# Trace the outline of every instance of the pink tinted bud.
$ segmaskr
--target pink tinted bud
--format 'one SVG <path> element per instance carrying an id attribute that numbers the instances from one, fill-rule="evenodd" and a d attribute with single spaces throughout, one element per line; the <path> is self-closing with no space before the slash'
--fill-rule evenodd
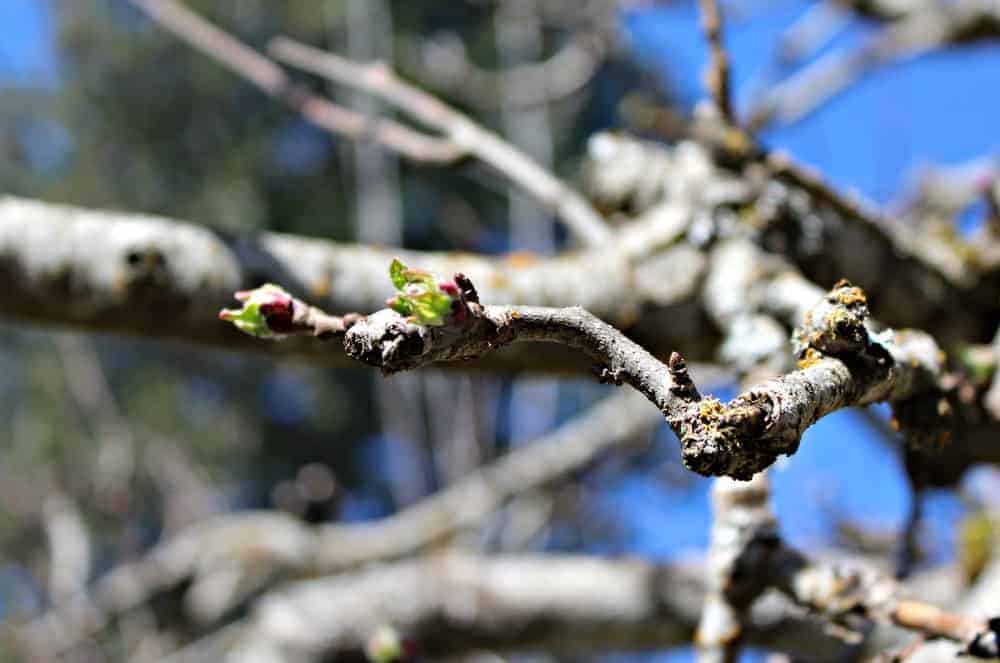
<path id="1" fill-rule="evenodd" d="M 260 304 L 260 312 L 265 318 L 270 329 L 277 333 L 287 333 L 293 330 L 294 307 L 293 300 L 289 297 L 285 297 L 277 296 L 269 299 Z"/>
<path id="2" fill-rule="evenodd" d="M 251 335 L 264 338 L 280 336 L 293 330 L 295 302 L 291 295 L 278 286 L 271 284 L 266 284 L 255 289 L 237 292 L 234 297 L 243 304 L 240 309 L 222 311 L 219 315 L 220 319 L 233 323 L 240 330 Z"/>
<path id="3" fill-rule="evenodd" d="M 438 288 L 443 292 L 454 298 L 460 297 L 460 292 L 456 282 L 449 280 L 438 282 Z"/>

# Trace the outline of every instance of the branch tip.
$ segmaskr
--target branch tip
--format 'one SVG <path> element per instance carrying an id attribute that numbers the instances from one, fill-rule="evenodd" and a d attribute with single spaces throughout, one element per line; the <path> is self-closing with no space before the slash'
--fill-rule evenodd
<path id="1" fill-rule="evenodd" d="M 671 393 L 683 400 L 691 402 L 700 400 L 701 396 L 688 371 L 685 361 L 680 353 L 673 351 L 668 360 L 668 369 L 671 379 L 672 384 L 670 388 Z"/>

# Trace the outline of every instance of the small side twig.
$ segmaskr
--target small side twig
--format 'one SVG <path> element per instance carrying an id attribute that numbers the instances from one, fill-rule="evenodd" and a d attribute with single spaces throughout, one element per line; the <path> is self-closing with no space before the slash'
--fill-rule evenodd
<path id="1" fill-rule="evenodd" d="M 932 638 L 943 638 L 961 644 L 966 654 L 988 658 L 998 658 L 996 633 L 1000 626 L 1000 619 L 982 619 L 942 609 L 930 604 L 900 597 L 901 589 L 895 581 L 873 570 L 817 563 L 792 548 L 781 546 L 771 558 L 769 576 L 777 589 L 813 613 L 854 630 L 865 621 L 889 624 Z"/>
<path id="2" fill-rule="evenodd" d="M 705 74 L 707 86 L 719 111 L 728 124 L 736 125 L 731 99 L 730 82 L 730 64 L 728 54 L 723 43 L 721 10 L 718 5 L 718 0 L 698 0 L 701 13 L 701 25 L 710 47 L 711 57 L 709 66 Z"/>
<path id="3" fill-rule="evenodd" d="M 610 36 L 599 30 L 577 32 L 557 51 L 546 59 L 519 65 L 497 71 L 481 68 L 468 58 L 457 35 L 447 35 L 443 38 L 433 38 L 419 44 L 409 45 L 414 57 L 400 63 L 404 73 L 472 107 L 487 111 L 495 111 L 501 104 L 501 97 L 510 95 L 509 102 L 519 109 L 527 109 L 571 97 L 587 86 L 593 79 L 610 50 Z"/>

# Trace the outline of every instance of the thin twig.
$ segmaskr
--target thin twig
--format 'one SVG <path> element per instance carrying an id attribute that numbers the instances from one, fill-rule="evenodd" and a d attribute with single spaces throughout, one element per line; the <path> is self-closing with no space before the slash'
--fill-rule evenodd
<path id="1" fill-rule="evenodd" d="M 734 113 L 732 106 L 730 86 L 730 68 L 729 57 L 723 42 L 721 12 L 717 0 L 699 0 L 701 15 L 701 25 L 707 39 L 711 53 L 710 65 L 705 74 L 707 86 L 719 111 L 728 124 L 736 125 Z"/>
<path id="2" fill-rule="evenodd" d="M 464 151 L 451 141 L 419 132 L 390 119 L 370 117 L 336 104 L 313 93 L 303 86 L 293 83 L 278 65 L 207 21 L 175 0 L 129 0 L 160 25 L 185 41 L 194 48 L 211 57 L 254 84 L 265 93 L 286 103 L 316 125 L 330 132 L 355 140 L 373 140 L 414 161 L 441 164 L 452 164 L 464 156 Z"/>
<path id="3" fill-rule="evenodd" d="M 494 111 L 503 103 L 508 103 L 519 109 L 526 109 L 571 97 L 588 85 L 598 72 L 610 49 L 610 35 L 600 30 L 577 32 L 557 51 L 544 60 L 521 64 L 497 71 L 481 68 L 469 59 L 456 36 L 448 35 L 442 38 L 432 38 L 423 43 L 409 45 L 414 57 L 399 64 L 404 73 L 427 83 L 433 88 L 459 99 L 465 104 L 486 111 Z M 510 98 L 502 102 L 502 97 Z"/>
<path id="4" fill-rule="evenodd" d="M 779 43 L 779 57 L 783 64 L 793 63 L 806 59 L 819 51 L 837 36 L 840 32 L 848 27 L 852 14 L 834 1 L 821 0 L 805 11 L 783 34 Z"/>
<path id="5" fill-rule="evenodd" d="M 859 626 L 858 620 L 868 620 L 883 624 L 891 624 L 933 638 L 944 638 L 962 645 L 967 653 L 983 652 L 983 645 L 993 647 L 996 620 L 989 620 L 948 611 L 924 602 L 900 598 L 901 588 L 894 580 L 876 571 L 859 567 L 853 568 L 815 562 L 793 549 L 780 545 L 771 555 L 769 575 L 776 588 L 796 602 L 835 624 L 842 624 L 853 630 Z"/>
<path id="6" fill-rule="evenodd" d="M 290 65 L 325 77 L 335 82 L 363 90 L 395 106 L 415 119 L 441 132 L 462 149 L 494 168 L 548 209 L 552 210 L 588 246 L 599 246 L 611 239 L 611 232 L 604 220 L 584 198 L 522 151 L 430 94 L 407 83 L 382 63 L 361 64 L 281 36 L 273 41 L 268 49 L 274 57 Z"/>

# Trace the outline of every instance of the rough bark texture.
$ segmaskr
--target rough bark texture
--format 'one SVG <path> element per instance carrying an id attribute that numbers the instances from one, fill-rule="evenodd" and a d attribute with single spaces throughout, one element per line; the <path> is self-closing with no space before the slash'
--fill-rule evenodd
<path id="1" fill-rule="evenodd" d="M 435 327 L 416 325 L 391 310 L 379 311 L 348 329 L 344 342 L 349 356 L 381 368 L 386 374 L 435 362 L 475 357 L 516 341 L 543 341 L 577 348 L 599 364 L 601 379 L 619 384 L 626 382 L 640 391 L 661 410 L 681 441 L 685 466 L 699 473 L 747 480 L 773 463 L 780 454 L 794 454 L 805 430 L 824 416 L 838 409 L 884 401 L 901 404 L 927 393 L 938 396 L 937 383 L 943 375 L 943 355 L 931 337 L 914 331 L 873 335 L 867 329 L 868 309 L 864 292 L 846 282 L 839 284 L 807 314 L 795 337 L 800 369 L 750 388 L 726 405 L 711 397 L 702 398 L 693 384 L 682 375 L 683 361 L 678 357 L 666 365 L 609 325 L 580 308 L 556 309 L 470 305 L 469 317 L 464 322 Z"/>

